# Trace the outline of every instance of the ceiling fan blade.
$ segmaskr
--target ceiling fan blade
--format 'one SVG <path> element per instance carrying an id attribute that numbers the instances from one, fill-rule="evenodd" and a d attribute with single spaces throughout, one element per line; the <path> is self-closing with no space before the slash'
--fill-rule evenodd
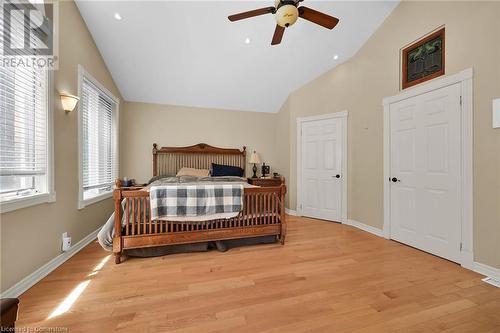
<path id="1" fill-rule="evenodd" d="M 262 8 L 250 11 L 240 13 L 228 16 L 228 19 L 233 22 L 236 21 L 265 14 L 274 13 L 275 9 L 275 7 L 265 7 L 267 8 Z"/>
<path id="2" fill-rule="evenodd" d="M 307 7 L 302 6 L 298 8 L 299 12 L 299 17 L 300 17 L 329 29 L 333 29 L 337 25 L 339 21 L 337 18 L 331 16 L 315 10 L 311 9 Z"/>
<path id="3" fill-rule="evenodd" d="M 271 45 L 275 45 L 280 44 L 285 30 L 285 28 L 278 25 L 276 25 L 275 31 L 272 40 Z"/>

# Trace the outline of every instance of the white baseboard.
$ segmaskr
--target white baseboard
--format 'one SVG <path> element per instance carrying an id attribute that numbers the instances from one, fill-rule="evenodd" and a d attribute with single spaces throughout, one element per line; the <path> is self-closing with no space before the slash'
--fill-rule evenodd
<path id="1" fill-rule="evenodd" d="M 373 234 L 380 237 L 384 237 L 383 231 L 380 229 L 376 228 L 372 226 L 367 225 L 355 220 L 349 219 L 347 219 L 345 223 L 345 224 L 350 225 L 357 228 L 362 230 Z"/>
<path id="2" fill-rule="evenodd" d="M 500 269 L 477 262 L 474 262 L 474 266 L 473 270 L 478 273 L 486 276 L 494 278 L 496 280 L 500 281 Z"/>
<path id="3" fill-rule="evenodd" d="M 296 216 L 297 216 L 297 211 L 295 210 L 290 209 L 286 208 L 285 209 L 285 213 L 289 215 Z"/>
<path id="4" fill-rule="evenodd" d="M 473 253 L 464 249 L 463 248 L 461 252 L 460 265 L 463 267 L 470 270 L 475 270 L 475 264 L 473 256 Z"/>
<path id="5" fill-rule="evenodd" d="M 70 247 L 68 251 L 62 253 L 29 275 L 24 278 L 13 286 L 2 293 L 0 297 L 3 298 L 10 298 L 17 297 L 23 293 L 73 256 L 96 238 L 101 226 L 84 238 Z"/>

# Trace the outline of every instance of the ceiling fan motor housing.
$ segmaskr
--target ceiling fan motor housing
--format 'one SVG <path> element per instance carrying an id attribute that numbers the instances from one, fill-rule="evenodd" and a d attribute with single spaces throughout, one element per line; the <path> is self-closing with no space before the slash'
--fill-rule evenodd
<path id="1" fill-rule="evenodd" d="M 276 10 L 275 17 L 278 25 L 282 27 L 288 27 L 292 25 L 297 21 L 299 14 L 295 1 L 284 1 L 276 0 Z"/>

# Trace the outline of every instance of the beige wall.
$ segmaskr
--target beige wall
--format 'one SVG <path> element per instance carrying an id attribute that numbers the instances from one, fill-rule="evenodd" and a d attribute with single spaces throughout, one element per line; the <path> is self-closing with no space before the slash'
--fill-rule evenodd
<path id="1" fill-rule="evenodd" d="M 289 143 L 291 123 L 290 122 L 290 100 L 287 99 L 277 115 L 275 133 L 275 151 L 276 161 L 275 163 L 276 167 L 285 178 L 288 186 L 288 182 L 290 178 L 290 143 Z M 289 189 L 285 198 L 285 203 L 286 207 L 292 207 L 290 200 L 290 198 L 295 195 L 291 195 Z"/>
<path id="2" fill-rule="evenodd" d="M 74 244 L 103 224 L 113 210 L 112 199 L 91 205 L 81 210 L 77 210 L 78 192 L 78 164 L 77 111 L 67 114 L 62 109 L 58 94 L 59 90 L 77 95 L 78 64 L 80 64 L 116 96 L 120 95 L 78 10 L 73 2 L 65 1 L 60 3 L 60 50 L 59 54 L 60 68 L 54 74 L 54 120 L 55 184 L 57 199 L 55 203 L 43 204 L 7 213 L 1 215 L 1 290 L 4 291 L 61 253 L 61 234 L 66 231 L 71 235 Z"/>
<path id="3" fill-rule="evenodd" d="M 286 141 L 278 143 L 282 147 L 290 146 L 289 208 L 295 209 L 296 203 L 296 118 L 345 110 L 349 110 L 348 193 L 348 217 L 374 227 L 383 228 L 383 117 L 382 98 L 397 94 L 399 90 L 399 48 L 444 24 L 446 28 L 446 74 L 453 74 L 470 67 L 474 69 L 474 245 L 476 260 L 489 265 L 500 267 L 500 188 L 500 129 L 492 129 L 491 114 L 491 105 L 493 97 L 500 97 L 500 43 L 498 43 L 500 31 L 500 2 L 409 2 L 405 1 L 399 5 L 356 55 L 348 61 L 292 93 L 282 111 L 281 120 L 289 117 L 290 136 L 281 138 Z"/>
<path id="4" fill-rule="evenodd" d="M 152 144 L 156 143 L 160 146 L 188 146 L 202 142 L 215 146 L 227 148 L 239 148 L 246 146 L 249 153 L 254 150 L 258 151 L 265 163 L 271 165 L 272 170 L 277 170 L 275 166 L 275 142 L 274 130 L 276 114 L 266 113 L 219 110 L 140 103 L 126 102 L 122 108 L 121 121 L 121 174 L 141 182 L 149 180 L 152 175 Z M 247 165 L 247 175 L 251 174 L 251 165 Z"/>

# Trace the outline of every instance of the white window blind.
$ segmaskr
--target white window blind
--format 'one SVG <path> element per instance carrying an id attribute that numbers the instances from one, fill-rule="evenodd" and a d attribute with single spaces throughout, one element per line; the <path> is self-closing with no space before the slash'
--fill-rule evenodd
<path id="1" fill-rule="evenodd" d="M 25 199 L 34 195 L 48 193 L 50 190 L 48 173 L 49 161 L 49 133 L 48 84 L 48 73 L 46 69 L 27 67 L 18 67 L 0 66 L 0 202 L 4 203 L 18 199 Z M 11 15 L 11 45 L 23 40 L 23 11 L 20 10 Z M 0 42 L 4 39 L 6 16 L 0 20 Z M 21 47 L 17 55 L 26 55 Z M 36 43 L 38 38 L 33 37 L 31 42 Z M 1 53 L 3 54 L 3 43 L 0 43 Z"/>
<path id="2" fill-rule="evenodd" d="M 117 131 L 116 102 L 89 79 L 84 76 L 81 84 L 82 138 L 82 181 L 83 201 L 88 200 L 99 196 L 111 192 L 114 181 L 118 174 L 117 161 Z"/>

